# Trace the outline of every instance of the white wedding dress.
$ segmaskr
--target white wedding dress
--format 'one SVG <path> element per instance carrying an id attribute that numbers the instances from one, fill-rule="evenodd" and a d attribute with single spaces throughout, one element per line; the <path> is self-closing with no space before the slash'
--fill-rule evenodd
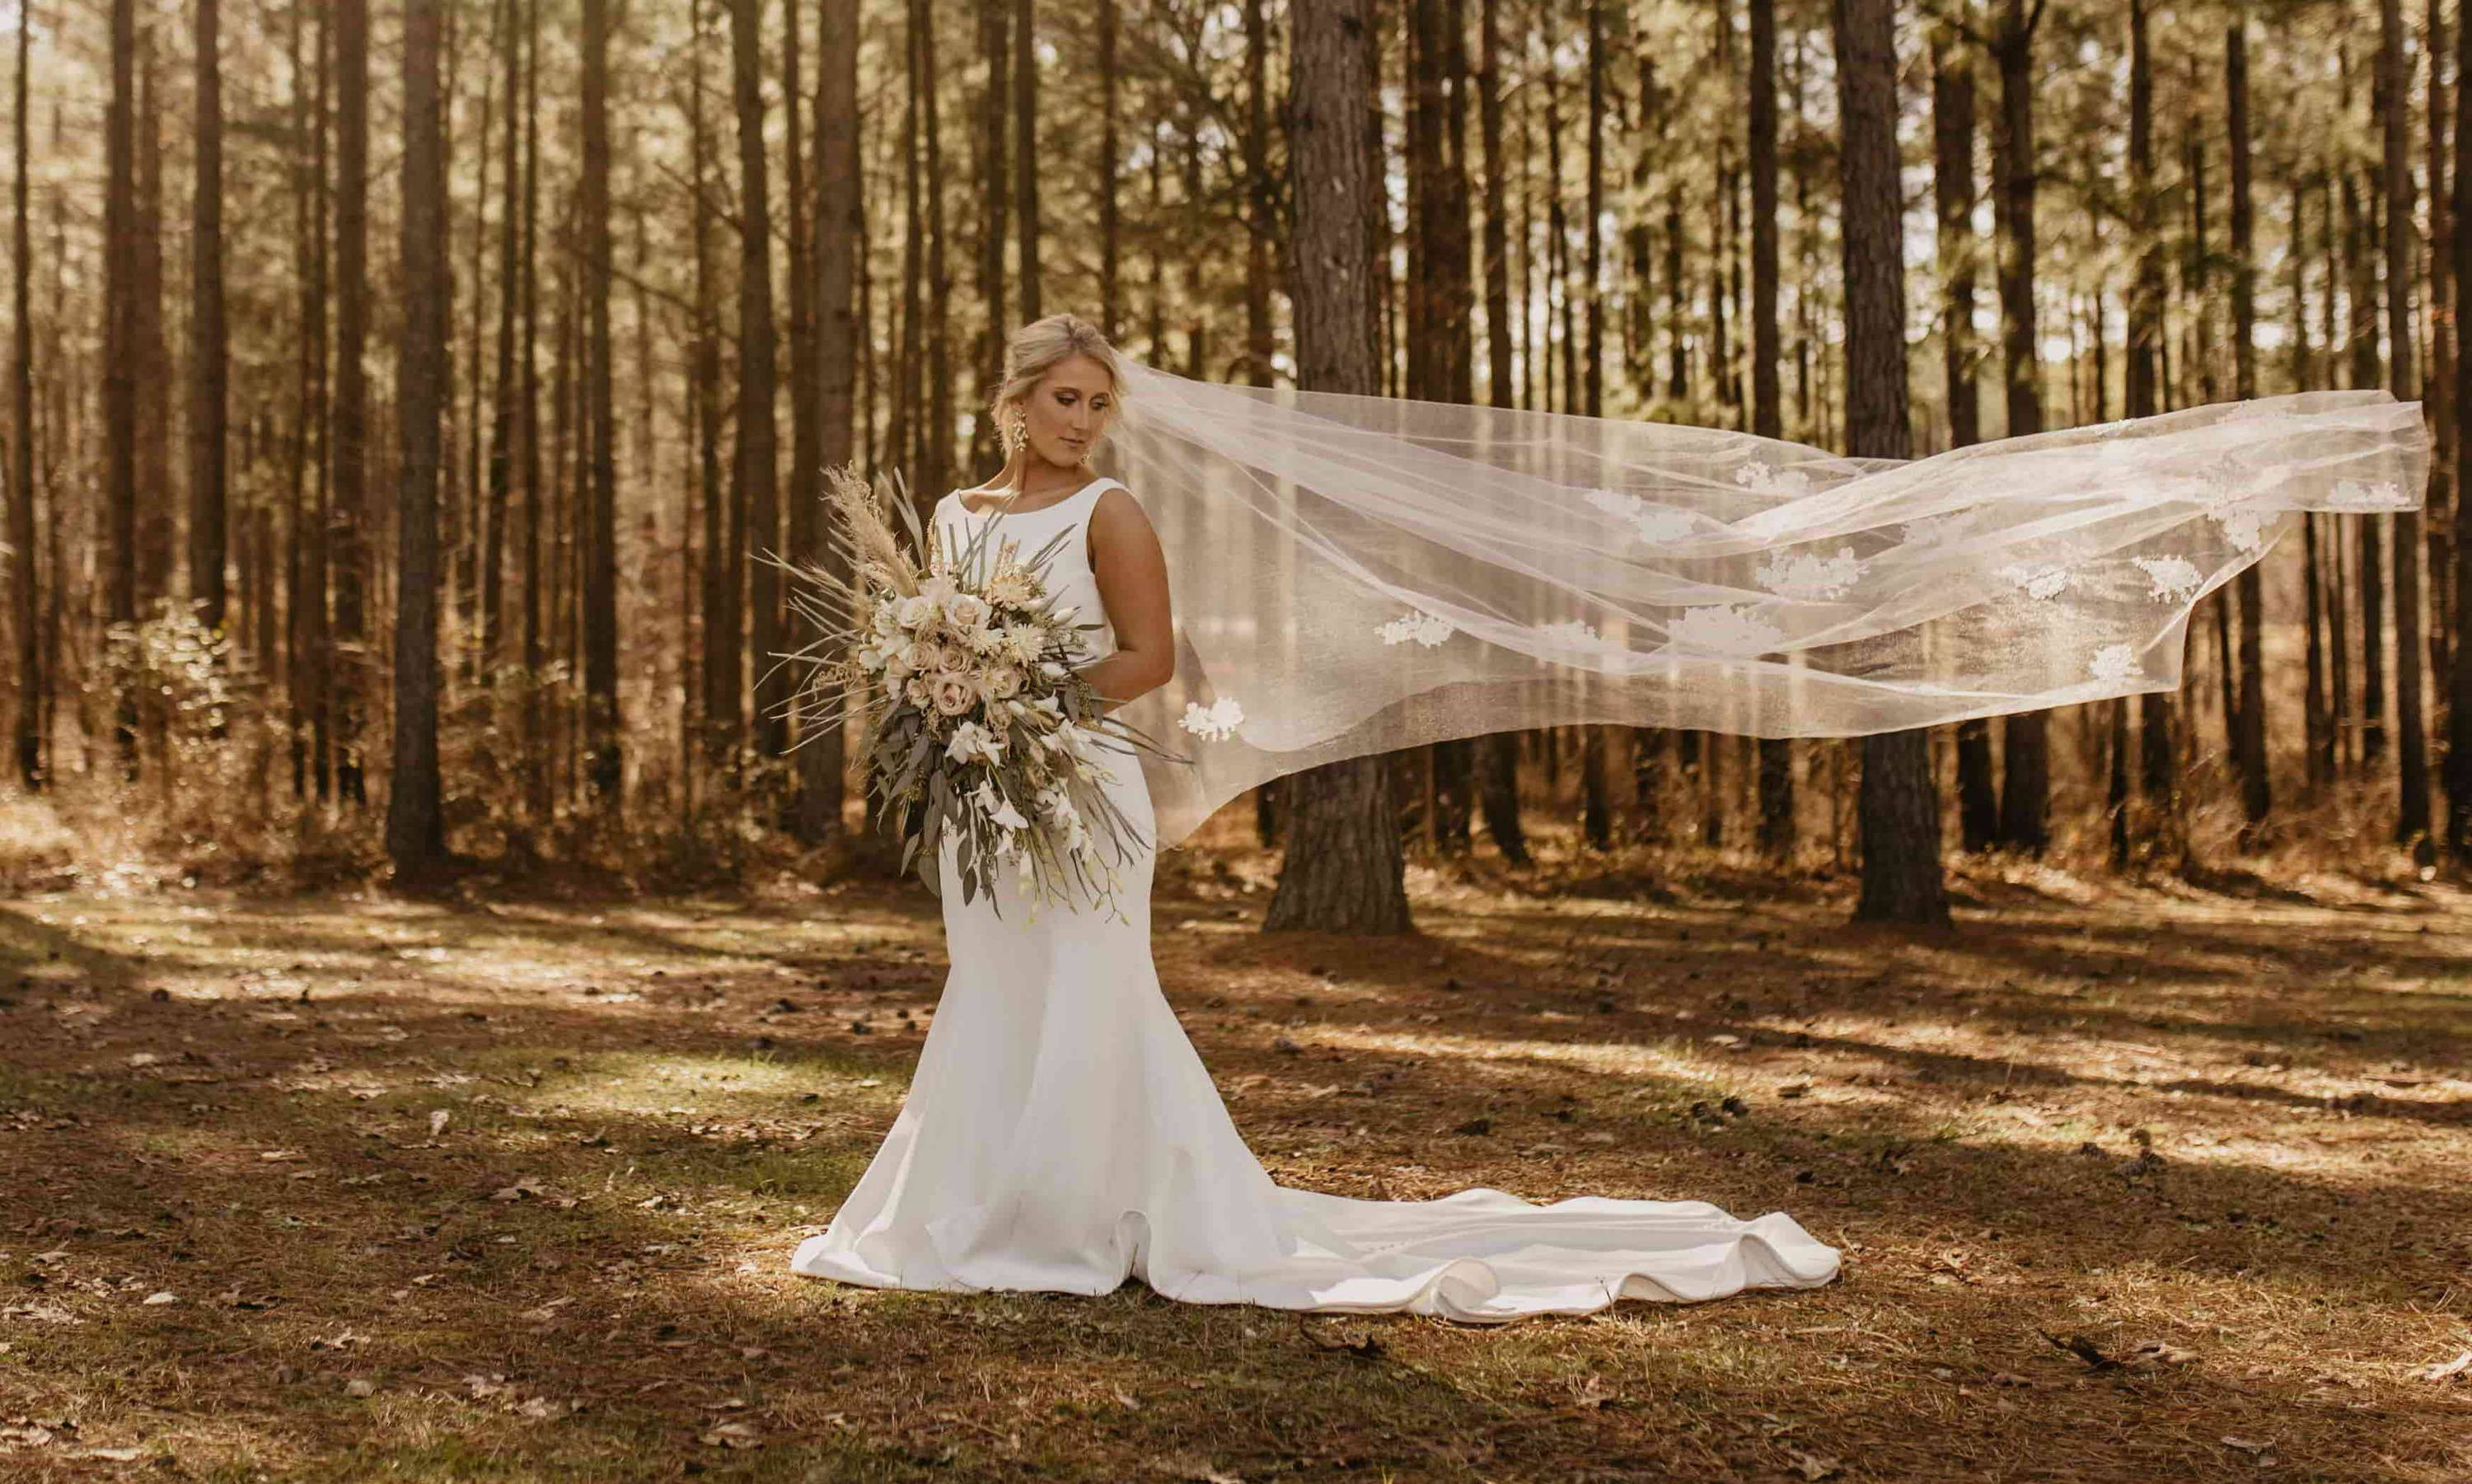
<path id="1" fill-rule="evenodd" d="M 1039 1290 L 1104 1295 L 1134 1276 L 1170 1300 L 1343 1312 L 1406 1311 L 1482 1323 L 1598 1310 L 1622 1298 L 1698 1302 L 1753 1287 L 1816 1287 L 1837 1275 L 1840 1255 L 1782 1212 L 1740 1221 L 1709 1203 L 1584 1196 L 1540 1206 L 1486 1186 L 1429 1201 L 1371 1201 L 1276 1185 L 1240 1137 L 1213 1082 L 1162 993 L 1150 949 L 1151 851 L 1120 867 L 1122 921 L 1095 908 L 1048 903 L 1034 922 L 1008 871 L 997 872 L 1002 916 L 984 898 L 964 905 L 947 845 L 941 902 L 951 969 L 905 1101 L 870 1163 L 825 1231 L 800 1243 L 791 1262 L 797 1273 L 868 1286 L 958 1291 Z M 1059 531 L 1074 531 L 1048 566 L 1056 600 L 1104 621 L 1105 607 L 1086 559 L 1086 520 L 1110 479 L 1098 479 L 1053 507 L 973 513 L 948 493 L 934 516 L 954 537 L 991 520 L 1028 555 Z M 1154 819 L 1137 757 L 1110 757 L 1110 792 L 1147 839 Z M 1105 629 L 1095 631 L 1094 654 L 1113 648 Z"/>

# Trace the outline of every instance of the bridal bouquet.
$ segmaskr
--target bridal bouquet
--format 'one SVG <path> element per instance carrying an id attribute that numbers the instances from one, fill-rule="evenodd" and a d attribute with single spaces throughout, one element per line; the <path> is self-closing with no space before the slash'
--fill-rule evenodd
<path id="1" fill-rule="evenodd" d="M 1112 911 L 1131 822 L 1100 785 L 1115 778 L 1093 754 L 1105 748 L 1130 763 L 1136 750 L 1187 763 L 1100 707 L 1100 697 L 1073 663 L 1090 657 L 1073 610 L 1053 608 L 1045 572 L 1062 535 L 1025 559 L 1010 541 L 987 550 L 993 523 L 979 526 L 961 551 L 946 551 L 905 496 L 888 499 L 848 467 L 827 470 L 834 566 L 783 562 L 794 609 L 813 638 L 787 658 L 803 671 L 794 703 L 803 742 L 841 723 L 850 695 L 865 695 L 867 778 L 888 829 L 904 842 L 900 868 L 939 891 L 939 849 L 952 838 L 965 902 L 994 890 L 995 873 L 1009 864 L 1033 906 L 1085 890 Z M 897 513 L 909 541 L 897 535 L 887 506 Z"/>

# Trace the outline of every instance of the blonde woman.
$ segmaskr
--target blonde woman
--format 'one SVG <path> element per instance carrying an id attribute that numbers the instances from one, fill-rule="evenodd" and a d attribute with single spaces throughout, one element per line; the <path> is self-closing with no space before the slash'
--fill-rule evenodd
<path id="1" fill-rule="evenodd" d="M 791 1265 L 802 1274 L 881 1288 L 1109 1292 L 1132 1277 L 1172 1300 L 1345 1311 L 1405 1310 L 1482 1323 L 1598 1309 L 1623 1296 L 1702 1300 L 1755 1285 L 1814 1286 L 1835 1276 L 1839 1257 L 1781 1212 L 1746 1223 L 1703 1203 L 1582 1197 L 1543 1207 L 1485 1187 L 1432 1201 L 1374 1202 L 1275 1185 L 1238 1134 L 1212 1080 L 1162 994 L 1148 941 L 1156 818 L 1141 768 L 1129 754 L 1108 759 L 1109 791 L 1149 844 L 1119 869 L 1122 916 L 1048 906 L 1032 919 L 1010 873 L 996 873 L 1000 903 L 963 901 L 948 847 L 941 902 L 951 970 L 896 1121 L 827 1229 L 799 1245 Z M 1027 325 L 1012 338 L 992 410 L 1009 456 L 996 477 L 942 497 L 934 517 L 953 539 L 990 522 L 1026 552 L 1064 536 L 1049 569 L 1056 601 L 1103 621 L 1086 673 L 1113 708 L 1165 686 L 1177 669 L 1168 565 L 1160 539 L 1134 491 L 1091 467 L 1125 401 L 1130 369 L 1089 323 L 1060 314 Z"/>

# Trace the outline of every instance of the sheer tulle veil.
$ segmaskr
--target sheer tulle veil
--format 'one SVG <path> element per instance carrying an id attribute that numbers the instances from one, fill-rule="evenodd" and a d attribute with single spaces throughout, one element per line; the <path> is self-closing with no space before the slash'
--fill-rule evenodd
<path id="1" fill-rule="evenodd" d="M 2321 391 L 2189 408 L 2158 416 L 2001 440 L 1909 461 L 1860 459 L 1724 429 L 1199 382 L 1123 357 L 1122 413 L 1098 460 L 1140 500 L 1164 543 L 1177 622 L 1175 678 L 1119 713 L 1190 760 L 1143 759 L 1164 850 L 1246 788 L 1310 766 L 1407 746 L 1552 724 L 1615 723 L 1780 737 L 1862 735 L 2178 687 L 2188 617 L 2199 599 L 2266 555 L 2305 511 L 2385 512 L 2419 509 L 2431 454 L 2421 406 L 2380 391 Z"/>

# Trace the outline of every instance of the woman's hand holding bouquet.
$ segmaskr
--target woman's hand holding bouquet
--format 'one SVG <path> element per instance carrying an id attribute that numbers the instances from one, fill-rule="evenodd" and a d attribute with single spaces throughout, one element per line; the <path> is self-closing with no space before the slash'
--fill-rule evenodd
<path id="1" fill-rule="evenodd" d="M 939 891 L 940 849 L 951 839 L 965 902 L 995 888 L 995 872 L 1010 866 L 1033 906 L 1084 893 L 1116 913 L 1117 868 L 1137 829 L 1101 785 L 1113 778 L 1096 754 L 1104 751 L 1130 765 L 1137 751 L 1189 763 L 1103 709 L 1103 700 L 1074 666 L 1092 658 L 1074 612 L 1051 608 L 1046 571 L 1062 535 L 1024 559 L 1009 541 L 989 551 L 993 523 L 978 528 L 960 551 L 947 551 L 905 497 L 888 498 L 846 467 L 827 471 L 832 565 L 785 562 L 795 610 L 813 634 L 811 643 L 786 658 L 805 670 L 794 701 L 802 744 L 843 723 L 851 695 L 865 696 L 867 777 L 888 828 L 904 843 L 900 866 Z M 898 513 L 909 541 L 897 536 L 887 507 Z"/>

